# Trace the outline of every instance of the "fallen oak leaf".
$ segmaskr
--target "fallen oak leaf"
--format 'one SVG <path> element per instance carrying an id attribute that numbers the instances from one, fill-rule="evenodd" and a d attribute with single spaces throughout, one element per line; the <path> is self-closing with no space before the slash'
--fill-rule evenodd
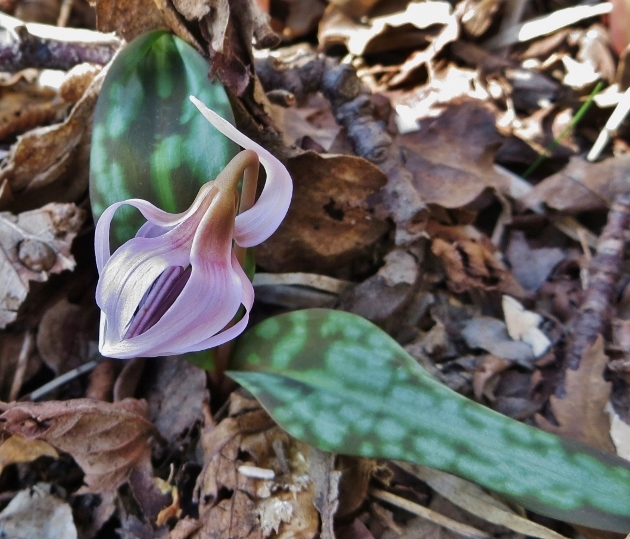
<path id="1" fill-rule="evenodd" d="M 85 218 L 85 212 L 72 204 L 59 204 L 51 203 L 40 209 L 22 213 L 16 216 L 7 212 L 0 212 L 0 284 L 0 329 L 16 319 L 18 309 L 26 298 L 29 288 L 29 281 L 46 281 L 51 273 L 58 273 L 65 270 L 74 270 L 75 263 L 70 251 L 72 242 Z"/>
<path id="2" fill-rule="evenodd" d="M 454 293 L 461 293 L 474 289 L 480 289 L 488 291 L 496 290 L 520 299 L 528 298 L 528 294 L 518 282 L 509 270 L 497 257 L 498 249 L 491 242 L 489 238 L 470 226 L 445 226 L 431 220 L 427 226 L 427 232 L 433 240 L 431 250 L 442 262 L 448 278 L 448 286 Z"/>
<path id="3" fill-rule="evenodd" d="M 610 397 L 612 383 L 604 380 L 603 375 L 608 359 L 604 352 L 604 342 L 601 334 L 592 346 L 585 349 L 578 370 L 567 369 L 565 383 L 566 396 L 561 399 L 554 396 L 550 397 L 551 410 L 558 424 L 556 426 L 539 414 L 536 415 L 536 423 L 542 428 L 550 432 L 563 435 L 583 442 L 604 450 L 616 453 L 615 448 L 610 437 L 610 418 L 606 410 Z"/>
<path id="4" fill-rule="evenodd" d="M 0 445 L 0 474 L 7 465 L 17 463 L 30 462 L 42 456 L 47 456 L 55 458 L 59 456 L 56 450 L 49 444 L 41 440 L 29 440 L 19 435 L 12 435 Z"/>
<path id="5" fill-rule="evenodd" d="M 132 399 L 111 403 L 82 399 L 33 403 L 0 403 L 0 435 L 19 435 L 31 440 L 45 441 L 59 451 L 70 454 L 85 473 L 83 492 L 109 492 L 126 482 L 131 473 L 138 470 L 145 471 L 150 468 L 151 447 L 148 441 L 158 434 L 153 424 L 146 419 L 147 407 L 145 402 Z"/>

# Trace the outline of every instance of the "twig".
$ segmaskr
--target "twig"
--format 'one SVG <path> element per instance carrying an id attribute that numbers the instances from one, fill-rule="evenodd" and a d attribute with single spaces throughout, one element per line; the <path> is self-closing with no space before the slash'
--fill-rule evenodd
<path id="1" fill-rule="evenodd" d="M 28 365 L 28 361 L 33 350 L 34 338 L 32 331 L 28 330 L 25 334 L 21 350 L 19 355 L 15 373 L 9 395 L 9 401 L 15 401 L 17 398 L 22 387 L 26 371 Z"/>
<path id="2" fill-rule="evenodd" d="M 99 364 L 100 360 L 93 360 L 70 371 L 54 379 L 31 393 L 20 398 L 20 401 L 29 401 L 27 400 L 35 401 L 43 397 L 52 391 L 60 387 L 86 373 L 91 371 Z"/>
<path id="3" fill-rule="evenodd" d="M 625 92 L 597 138 L 593 146 L 587 156 L 587 160 L 592 162 L 598 159 L 601 153 L 608 142 L 613 132 L 616 131 L 626 118 L 630 112 L 630 87 Z"/>
<path id="4" fill-rule="evenodd" d="M 521 43 L 527 41 L 550 34 L 556 31 L 569 26 L 586 19 L 608 14 L 612 11 L 612 2 L 604 2 L 596 5 L 580 5 L 558 10 L 550 14 L 535 18 L 521 24 L 514 26 L 503 31 L 484 43 L 484 48 L 491 49 L 496 49 L 517 43 Z"/>
<path id="5" fill-rule="evenodd" d="M 579 312 L 572 327 L 572 338 L 566 356 L 566 367 L 575 370 L 579 368 L 582 355 L 586 349 L 592 345 L 599 335 L 603 334 L 608 322 L 611 307 L 622 266 L 624 249 L 624 232 L 630 222 L 630 193 L 624 193 L 616 196 L 609 213 L 607 223 L 598 241 L 596 252 L 590 265 L 589 285 Z M 564 384 L 561 384 L 556 392 L 556 396 L 560 397 L 564 396 Z"/>
<path id="6" fill-rule="evenodd" d="M 403 157 L 382 122 L 376 120 L 369 92 L 359 79 L 354 68 L 347 64 L 340 64 L 323 55 L 302 49 L 291 57 L 277 58 L 268 56 L 255 61 L 256 71 L 266 91 L 282 89 L 291 93 L 299 100 L 309 93 L 321 91 L 330 102 L 335 118 L 345 129 L 356 153 L 380 167 L 388 177 L 381 202 L 386 213 L 393 218 L 399 228 L 409 234 L 420 230 L 426 209 L 424 202 L 413 186 L 412 175 L 405 165 Z"/>
<path id="7" fill-rule="evenodd" d="M 421 505 L 417 504 L 406 499 L 383 490 L 373 488 L 369 490 L 369 494 L 374 497 L 414 514 L 422 517 L 427 520 L 468 538 L 475 539 L 489 539 L 490 536 L 486 533 L 470 526 L 464 524 L 442 515 Z"/>
<path id="8" fill-rule="evenodd" d="M 114 36 L 91 31 L 56 27 L 32 23 L 26 23 L 4 14 L 0 13 L 0 71 L 13 73 L 28 68 L 42 68 L 67 70 L 76 65 L 85 62 L 104 65 L 110 60 L 121 43 L 119 39 Z"/>

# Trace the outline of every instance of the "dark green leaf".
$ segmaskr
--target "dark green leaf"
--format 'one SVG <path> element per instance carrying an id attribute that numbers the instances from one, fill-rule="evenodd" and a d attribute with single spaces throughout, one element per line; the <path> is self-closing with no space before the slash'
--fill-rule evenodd
<path id="1" fill-rule="evenodd" d="M 191 204 L 201 185 L 214 178 L 237 152 L 238 147 L 209 124 L 187 98 L 193 94 L 222 116 L 234 122 L 226 93 L 219 82 L 211 83 L 208 77 L 208 63 L 190 46 L 173 34 L 157 31 L 138 37 L 119 54 L 111 66 L 103 85 L 95 111 L 90 167 L 90 196 L 94 215 L 97 219 L 108 205 L 130 198 L 142 198 L 171 213 L 183 212 Z M 112 229 L 118 245 L 134 236 L 143 220 L 135 210 L 124 208 L 117 213 Z"/>
<path id="2" fill-rule="evenodd" d="M 564 439 L 507 418 L 456 393 L 433 378 L 388 335 L 363 318 L 339 311 L 311 309 L 270 318 L 247 332 L 238 341 L 229 375 L 252 392 L 277 422 L 293 436 L 321 449 L 338 453 L 410 461 L 446 471 L 477 483 L 514 500 L 531 510 L 562 520 L 601 529 L 627 533 L 630 529 L 630 463 L 577 442 Z"/>

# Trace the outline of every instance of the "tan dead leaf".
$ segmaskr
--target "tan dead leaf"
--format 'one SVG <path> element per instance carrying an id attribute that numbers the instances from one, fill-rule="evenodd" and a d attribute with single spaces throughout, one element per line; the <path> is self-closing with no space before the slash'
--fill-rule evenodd
<path id="1" fill-rule="evenodd" d="M 18 435 L 12 435 L 0 445 L 0 474 L 6 465 L 24 462 L 30 462 L 42 456 L 47 456 L 55 458 L 59 456 L 56 450 L 49 444 L 41 440 L 30 440 Z"/>
<path id="2" fill-rule="evenodd" d="M 152 30 L 168 28 L 163 12 L 159 10 L 154 0 L 89 0 L 96 12 L 97 24 L 97 30 L 104 32 L 115 32 L 128 41 L 141 34 Z"/>
<path id="3" fill-rule="evenodd" d="M 71 68 L 66 75 L 59 89 L 59 94 L 62 99 L 68 103 L 75 103 L 79 101 L 95 78 L 102 69 L 102 66 L 89 63 L 81 63 Z"/>
<path id="4" fill-rule="evenodd" d="M 313 502 L 313 490 L 308 478 L 308 446 L 291 438 L 275 424 L 254 400 L 233 393 L 230 398 L 230 415 L 216 426 L 207 426 L 202 433 L 201 445 L 204 451 L 205 465 L 197 481 L 196 496 L 199 501 L 199 519 L 203 527 L 192 536 L 196 539 L 227 537 L 235 539 L 260 539 L 273 533 L 277 539 L 312 539 L 318 533 L 319 521 Z"/>
<path id="5" fill-rule="evenodd" d="M 0 169 L 0 182 L 7 180 L 15 201 L 13 208 L 32 209 L 44 204 L 50 200 L 61 202 L 75 202 L 88 191 L 88 169 L 93 111 L 107 69 L 103 69 L 94 78 L 82 97 L 73 108 L 66 120 L 60 124 L 34 129 L 19 138 L 11 148 Z"/>
<path id="6" fill-rule="evenodd" d="M 607 209 L 617 193 L 628 189 L 628 182 L 627 171 L 630 166 L 630 154 L 625 153 L 596 163 L 587 162 L 583 157 L 572 157 L 567 165 L 559 172 L 548 177 L 538 184 L 526 195 L 520 199 L 527 207 L 536 208 L 543 204 L 549 207 L 563 212 L 574 213 Z"/>
<path id="7" fill-rule="evenodd" d="M 441 259 L 447 274 L 449 288 L 456 293 L 460 293 L 477 288 L 489 291 L 496 290 L 518 298 L 525 298 L 529 295 L 516 280 L 512 274 L 498 257 L 499 251 L 490 241 L 487 237 L 471 226 L 445 226 L 430 220 L 426 230 L 433 239 L 432 252 Z"/>
<path id="8" fill-rule="evenodd" d="M 90 320 L 90 316 L 86 316 L 87 310 L 82 306 L 70 303 L 66 298 L 62 297 L 47 309 L 40 321 L 37 336 L 37 348 L 42 359 L 57 375 L 77 366 L 77 358 L 81 356 L 80 342 L 85 343 L 91 337 L 91 333 L 95 326 L 96 319 Z"/>
<path id="9" fill-rule="evenodd" d="M 49 90 L 45 92 L 33 92 L 30 85 L 26 87 L 19 85 L 12 88 L 2 88 L 0 95 L 0 140 L 5 140 L 25 132 L 38 126 L 53 122 L 68 105 L 53 99 L 55 94 Z"/>
<path id="10" fill-rule="evenodd" d="M 500 184 L 503 180 L 494 169 L 494 157 L 503 139 L 495 127 L 496 113 L 482 101 L 466 99 L 447 106 L 441 115 L 434 119 L 422 121 L 419 131 L 398 137 L 397 141 L 405 153 L 407 168 L 413 172 L 413 186 L 426 202 L 449 208 L 460 208 L 472 202 L 486 189 Z"/>
<path id="11" fill-rule="evenodd" d="M 511 530 L 529 536 L 544 539 L 567 539 L 556 532 L 516 514 L 506 505 L 488 494 L 478 486 L 474 484 L 444 472 L 409 463 L 397 463 L 401 468 L 429 484 L 435 491 L 455 505 L 486 521 L 506 527 Z"/>
<path id="12" fill-rule="evenodd" d="M 271 116 L 275 124 L 282 133 L 284 142 L 289 146 L 295 145 L 302 148 L 305 137 L 311 139 L 323 148 L 326 152 L 330 151 L 341 129 L 332 112 L 329 101 L 319 94 L 310 94 L 305 99 L 303 103 L 289 108 L 277 105 L 271 105 Z"/>
<path id="13" fill-rule="evenodd" d="M 72 204 L 59 204 L 51 203 L 38 210 L 24 212 L 16 216 L 5 212 L 0 213 L 0 328 L 4 328 L 9 323 L 16 319 L 18 309 L 27 296 L 30 281 L 46 281 L 50 274 L 74 269 L 76 263 L 70 252 L 72 242 L 85 218 L 85 212 Z"/>
<path id="14" fill-rule="evenodd" d="M 484 395 L 491 401 L 494 401 L 494 395 L 492 389 L 488 387 L 489 383 L 499 374 L 512 365 L 511 361 L 490 354 L 485 356 L 475 369 L 473 376 L 473 388 L 476 399 L 480 401 Z"/>
<path id="15" fill-rule="evenodd" d="M 386 183 L 385 175 L 374 165 L 362 158 L 351 156 L 321 156 L 313 152 L 307 152 L 289 160 L 287 165 L 294 182 L 294 194 L 288 214 L 277 232 L 256 250 L 257 262 L 268 271 L 318 271 L 322 272 L 335 270 L 367 254 L 368 250 L 388 229 L 387 223 L 373 216 L 366 199 Z"/>
<path id="16" fill-rule="evenodd" d="M 32 487 L 18 492 L 0 514 L 0 536 L 24 539 L 77 539 L 78 535 L 70 505 L 66 502 L 51 493 L 51 485 L 46 483 L 38 483 Z"/>
<path id="17" fill-rule="evenodd" d="M 610 398 L 611 383 L 604 380 L 603 375 L 608 359 L 604 352 L 604 341 L 600 335 L 593 345 L 585 350 L 581 359 L 580 366 L 577 370 L 567 369 L 565 375 L 565 384 L 566 396 L 561 399 L 554 396 L 550 397 L 551 409 L 558 425 L 554 425 L 540 415 L 536 415 L 536 421 L 543 428 L 548 431 L 566 436 L 614 453 L 615 448 L 610 437 L 610 418 L 605 410 Z"/>
<path id="18" fill-rule="evenodd" d="M 282 0 L 281 2 L 287 13 L 284 23 L 282 34 L 286 40 L 291 41 L 306 35 L 317 28 L 326 7 L 325 3 L 320 0 L 315 0 L 307 2 L 300 0 Z"/>
<path id="19" fill-rule="evenodd" d="M 521 303 L 508 295 L 504 295 L 502 299 L 502 306 L 508 333 L 512 339 L 521 341 L 530 345 L 535 356 L 540 357 L 545 354 L 551 345 L 549 338 L 538 327 L 544 320 L 541 315 L 525 309 Z"/>
<path id="20" fill-rule="evenodd" d="M 133 471 L 150 467 L 151 450 L 148 439 L 156 434 L 155 427 L 146 419 L 147 407 L 145 402 L 128 399 L 113 404 L 85 399 L 77 400 L 2 404 L 1 429 L 5 434 L 18 434 L 30 440 L 43 440 L 56 449 L 70 454 L 84 471 L 86 485 L 83 490 L 87 492 L 108 492 L 123 484 Z"/>
<path id="21" fill-rule="evenodd" d="M 617 454 L 627 460 L 630 460 L 630 425 L 621 418 L 615 411 L 611 404 L 607 402 L 606 411 L 610 417 L 610 436 L 615 446 Z"/>
<path id="22" fill-rule="evenodd" d="M 441 1 L 429 2 L 411 1 L 403 11 L 391 12 L 398 6 L 394 3 L 381 3 L 382 8 L 381 13 L 374 12 L 366 23 L 355 21 L 335 5 L 329 6 L 319 26 L 318 39 L 320 45 L 326 49 L 341 44 L 346 46 L 351 54 L 358 56 L 365 54 L 413 47 L 417 50 L 423 45 L 424 51 L 413 53 L 422 56 L 422 62 L 430 60 L 449 42 L 457 38 L 458 24 L 449 3 Z M 436 26 L 442 28 L 437 34 L 423 31 Z"/>
<path id="23" fill-rule="evenodd" d="M 335 469 L 335 456 L 334 454 L 321 451 L 315 448 L 311 448 L 309 455 L 310 468 L 309 472 L 314 488 L 314 504 L 320 514 L 322 522 L 321 539 L 335 539 L 334 528 L 334 517 L 339 505 L 339 482 L 342 474 Z"/>

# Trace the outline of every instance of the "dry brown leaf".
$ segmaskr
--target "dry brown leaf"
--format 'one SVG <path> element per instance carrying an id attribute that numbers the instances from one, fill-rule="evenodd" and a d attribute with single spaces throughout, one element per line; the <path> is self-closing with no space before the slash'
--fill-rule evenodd
<path id="1" fill-rule="evenodd" d="M 482 397 L 486 396 L 489 400 L 494 401 L 494 396 L 492 390 L 488 388 L 489 383 L 499 374 L 508 368 L 513 363 L 493 355 L 486 355 L 476 367 L 473 377 L 473 388 L 476 399 L 481 401 Z"/>
<path id="2" fill-rule="evenodd" d="M 309 455 L 309 461 L 310 467 L 309 472 L 314 488 L 314 504 L 320 514 L 322 523 L 321 534 L 321 539 L 335 539 L 334 528 L 334 516 L 339 506 L 339 483 L 342 473 L 335 470 L 335 456 L 334 454 L 321 451 L 315 448 L 311 448 Z"/>
<path id="3" fill-rule="evenodd" d="M 72 204 L 59 204 L 51 203 L 38 210 L 24 212 L 16 216 L 5 212 L 0 213 L 0 329 L 15 320 L 20 306 L 26 298 L 29 287 L 29 281 L 47 281 L 49 274 L 74 269 L 75 262 L 70 252 L 71 244 L 85 218 L 85 212 Z"/>
<path id="4" fill-rule="evenodd" d="M 202 421 L 202 406 L 204 399 L 208 398 L 205 372 L 186 361 L 182 356 L 172 356 L 166 358 L 152 359 L 150 366 L 143 378 L 143 385 L 146 389 L 144 394 L 149 406 L 149 416 L 164 439 L 172 445 L 181 445 L 184 436 L 189 436 L 194 426 Z"/>
<path id="5" fill-rule="evenodd" d="M 93 329 L 95 320 L 89 320 L 90 316 L 86 316 L 86 309 L 81 306 L 71 303 L 64 297 L 47 309 L 40 322 L 37 337 L 37 348 L 42 359 L 56 374 L 60 374 L 79 365 L 69 363 L 71 359 L 80 357 L 80 344 L 82 340 L 86 344 L 88 336 L 85 332 Z"/>
<path id="6" fill-rule="evenodd" d="M 422 62 L 429 61 L 449 42 L 457 38 L 458 32 L 458 24 L 449 2 L 428 2 L 411 1 L 403 11 L 391 12 L 397 7 L 395 3 L 382 3 L 382 13 L 374 12 L 366 24 L 360 23 L 347 16 L 341 9 L 333 5 L 329 6 L 319 26 L 318 39 L 320 46 L 327 48 L 342 44 L 348 48 L 349 52 L 357 56 L 369 53 L 424 46 L 424 51 L 414 53 L 423 56 Z M 437 34 L 424 31 L 433 26 L 440 26 L 441 30 Z"/>
<path id="7" fill-rule="evenodd" d="M 56 450 L 49 444 L 41 440 L 30 440 L 18 435 L 13 435 L 4 441 L 0 447 L 0 474 L 5 466 L 16 463 L 26 462 L 30 462 L 42 456 L 47 456 L 55 458 L 59 456 Z"/>
<path id="8" fill-rule="evenodd" d="M 274 532 L 277 539 L 312 539 L 318 532 L 319 520 L 313 502 L 313 490 L 308 480 L 308 446 L 291 438 L 274 423 L 255 401 L 234 393 L 230 396 L 230 415 L 215 427 L 209 426 L 203 430 L 201 442 L 204 452 L 205 466 L 197 481 L 196 496 L 199 501 L 199 519 L 204 527 L 192 536 L 196 539 L 227 537 L 238 539 L 260 539 Z M 266 480 L 258 479 L 247 473 L 243 465 L 272 472 L 275 478 Z"/>
<path id="9" fill-rule="evenodd" d="M 433 239 L 432 252 L 441 259 L 447 274 L 449 288 L 456 293 L 460 293 L 477 288 L 489 291 L 496 290 L 515 297 L 524 299 L 529 295 L 521 286 L 507 268 L 497 257 L 498 250 L 487 237 L 471 226 L 445 226 L 430 220 L 426 230 Z"/>
<path id="10" fill-rule="evenodd" d="M 612 383 L 604 381 L 603 374 L 609 358 L 604 354 L 604 341 L 600 335 L 593 345 L 585 350 L 580 363 L 580 367 L 576 370 L 566 369 L 565 380 L 566 397 L 560 399 L 554 396 L 550 397 L 551 409 L 558 425 L 553 424 L 541 415 L 536 415 L 536 421 L 545 430 L 572 438 L 602 449 L 615 453 L 615 448 L 610 437 L 610 418 L 606 410 L 610 397 Z"/>
<path id="11" fill-rule="evenodd" d="M 434 119 L 423 121 L 419 131 L 401 136 L 396 141 L 402 147 L 406 157 L 406 167 L 413 172 L 413 186 L 426 202 L 449 208 L 460 208 L 474 201 L 485 189 L 501 184 L 501 177 L 494 171 L 494 157 L 503 139 L 495 127 L 496 113 L 482 101 L 466 99 L 449 105 L 441 115 Z"/>
<path id="12" fill-rule="evenodd" d="M 30 440 L 43 440 L 59 450 L 70 454 L 85 473 L 85 492 L 106 492 L 115 489 L 127 480 L 129 474 L 136 470 L 145 470 L 151 467 L 149 439 L 156 434 L 156 428 L 146 419 L 147 407 L 145 402 L 128 399 L 113 404 L 83 399 L 63 401 L 52 401 L 41 403 L 13 403 L 0 405 L 2 423 L 0 427 L 5 434 L 18 434 Z"/>
<path id="13" fill-rule="evenodd" d="M 526 195 L 520 199 L 527 207 L 534 208 L 538 207 L 542 204 L 560 211 L 572 213 L 607 209 L 617 193 L 628 189 L 627 171 L 630 166 L 630 154 L 626 153 L 597 163 L 589 163 L 582 157 L 572 157 L 567 165 L 559 172 L 548 177 L 538 184 Z"/>
<path id="14" fill-rule="evenodd" d="M 287 13 L 282 34 L 285 39 L 291 41 L 304 36 L 316 29 L 324 13 L 326 5 L 320 0 L 314 0 L 306 2 L 302 0 L 280 0 Z"/>
<path id="15" fill-rule="evenodd" d="M 17 493 L 0 515 L 0 536 L 24 539 L 36 538 L 41 539 L 77 539 L 78 535 L 74 522 L 72 510 L 69 504 L 51 493 L 51 484 L 39 483 L 32 487 L 21 491 Z"/>
<path id="16" fill-rule="evenodd" d="M 60 202 L 75 202 L 88 191 L 88 168 L 93 112 L 101 85 L 108 69 L 103 69 L 94 79 L 64 122 L 48 127 L 41 127 L 33 130 L 18 138 L 17 142 L 12 146 L 0 169 L 0 184 L 6 179 L 16 202 L 11 206 L 19 210 L 36 208 L 52 200 Z"/>
<path id="17" fill-rule="evenodd" d="M 95 9 L 97 21 L 97 30 L 104 32 L 116 32 L 127 41 L 131 40 L 141 34 L 155 29 L 167 29 L 166 17 L 153 0 L 89 0 Z"/>
<path id="18" fill-rule="evenodd" d="M 374 165 L 362 158 L 351 156 L 321 156 L 313 152 L 307 152 L 289 160 L 287 164 L 294 182 L 294 194 L 289 212 L 277 232 L 256 251 L 257 262 L 268 271 L 301 271 L 320 272 L 333 271 L 367 254 L 369 249 L 388 229 L 386 222 L 375 218 L 369 209 L 366 199 L 386 183 L 385 175 Z"/>

